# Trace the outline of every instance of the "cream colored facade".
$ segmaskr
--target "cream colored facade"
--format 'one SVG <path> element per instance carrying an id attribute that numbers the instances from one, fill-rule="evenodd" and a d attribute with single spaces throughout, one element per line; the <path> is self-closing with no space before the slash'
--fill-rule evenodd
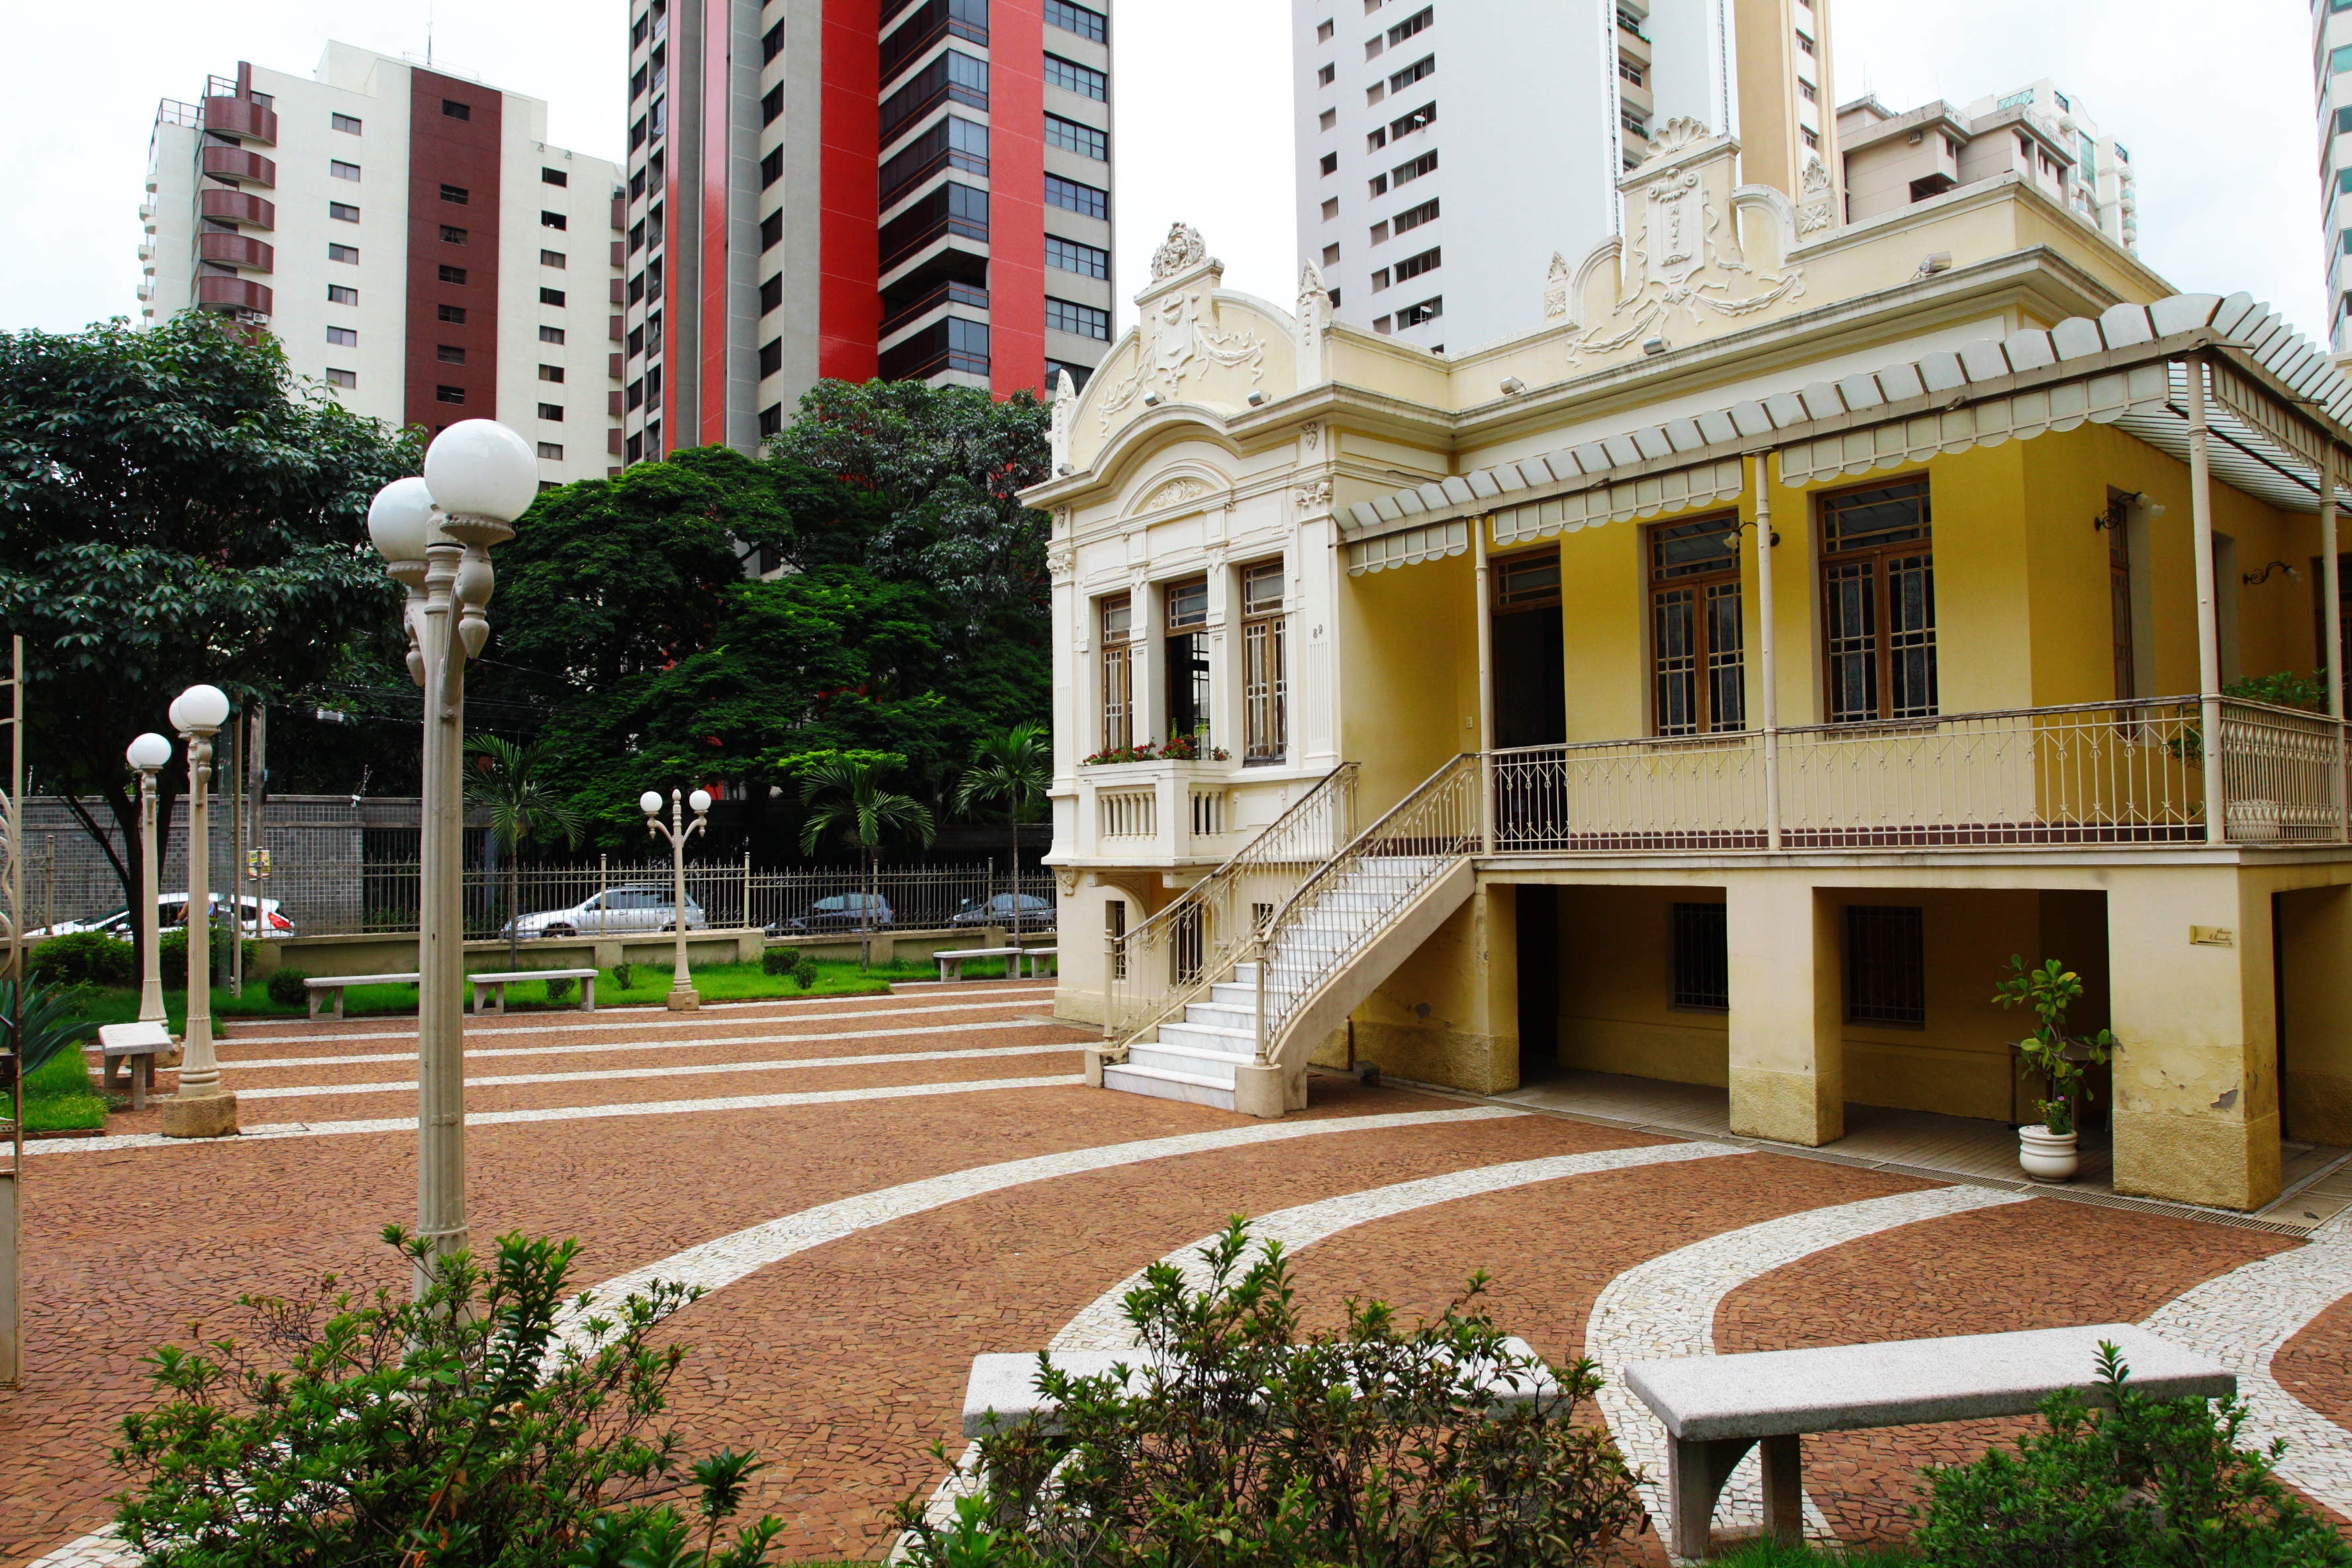
<path id="1" fill-rule="evenodd" d="M 1684 122 L 1624 182 L 1629 238 L 1600 247 L 1546 296 L 1544 330 L 1448 361 L 1332 321 L 1310 269 L 1295 311 L 1226 289 L 1196 234 L 1171 234 L 1130 332 L 1055 419 L 1056 478 L 1029 498 L 1052 512 L 1062 1016 L 1107 1025 L 1097 1082 L 1275 1116 L 1307 1103 L 1311 1062 L 1495 1093 L 1554 1070 L 1595 1069 L 1727 1087 L 1737 1131 L 1806 1145 L 1835 1142 L 1848 1101 L 2014 1121 L 2035 1096 L 2011 1066 L 2020 1023 L 1988 1002 L 2011 954 L 2062 957 L 2088 981 L 2077 1026 L 2111 1025 L 2123 1044 L 2099 1102 L 2112 1110 L 2117 1190 L 2247 1209 L 2276 1195 L 2282 1137 L 2352 1143 L 2352 859 L 2340 720 L 2222 694 L 2233 679 L 2313 668 L 2338 607 L 2314 588 L 2336 528 L 2319 498 L 2352 433 L 2352 386 L 2251 300 L 2180 295 L 2033 185 L 2009 175 L 1810 236 L 1780 191 L 1733 184 L 1734 143 Z M 1097 752 L 1202 729 L 1196 759 L 1087 762 Z M 1686 579 L 1709 595 L 1695 676 Z"/>

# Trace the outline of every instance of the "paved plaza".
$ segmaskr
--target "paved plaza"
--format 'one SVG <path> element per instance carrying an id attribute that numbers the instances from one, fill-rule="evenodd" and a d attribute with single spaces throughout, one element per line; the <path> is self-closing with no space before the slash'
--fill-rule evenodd
<path id="1" fill-rule="evenodd" d="M 1275 1122 L 1082 1087 L 1084 1031 L 1051 1020 L 1048 985 L 901 986 L 896 995 L 468 1020 L 469 1210 L 478 1240 L 515 1230 L 581 1238 L 580 1283 L 682 1278 L 709 1290 L 669 1325 L 691 1349 L 672 1404 L 688 1451 L 754 1447 L 770 1461 L 749 1506 L 783 1518 L 790 1557 L 879 1559 L 889 1503 L 939 1484 L 930 1445 L 956 1437 L 964 1376 L 974 1353 L 1123 1343 L 1117 1298 L 1148 1262 L 1188 1250 L 1239 1212 L 1296 1248 L 1303 1300 L 1328 1323 L 1349 1295 L 1385 1298 L 1408 1316 L 1434 1312 L 1474 1270 L 1488 1270 L 1496 1318 L 1555 1361 L 1590 1353 L 1609 1372 L 1633 1359 L 2131 1320 L 2222 1356 L 2237 1368 L 2264 1430 L 2290 1437 L 2289 1479 L 2343 1520 L 2352 1506 L 2352 1237 L 2332 1218 L 2305 1237 L 2288 1231 L 1953 1183 L 1336 1077 L 1317 1077 L 1310 1111 Z M 235 1330 L 239 1292 L 295 1292 L 328 1270 L 370 1284 L 398 1275 L 376 1233 L 415 1208 L 412 1020 L 236 1024 L 221 1052 L 247 1133 L 218 1144 L 165 1143 L 152 1111 L 113 1117 L 106 1138 L 39 1143 L 26 1184 L 27 1387 L 0 1396 L 0 1563 L 38 1561 L 106 1525 L 113 1428 L 144 1396 L 139 1357 L 159 1341 Z M 1917 1466 L 1966 1456 L 2023 1423 L 1992 1421 L 1807 1438 L 1808 1518 L 1816 1531 L 1853 1542 L 1901 1531 Z M 1660 1433 L 1612 1381 L 1602 1409 L 1631 1456 L 1663 1479 Z M 1736 1480 L 1719 1520 L 1738 1523 L 1754 1494 Z"/>

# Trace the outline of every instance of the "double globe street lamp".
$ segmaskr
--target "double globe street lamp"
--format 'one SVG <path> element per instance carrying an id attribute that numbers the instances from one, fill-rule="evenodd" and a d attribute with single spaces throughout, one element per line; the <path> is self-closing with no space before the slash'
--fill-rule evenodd
<path id="1" fill-rule="evenodd" d="M 223 1087 L 212 1037 L 209 1007 L 212 954 L 209 874 L 208 784 L 214 756 L 213 739 L 230 715 L 230 699 L 215 686 L 202 683 L 186 689 L 171 705 L 168 718 L 184 742 L 189 776 L 189 806 L 185 917 L 188 999 L 183 1042 L 184 1057 L 176 1093 L 160 1102 L 164 1137 L 195 1138 L 231 1135 L 237 1131 L 236 1097 Z M 153 899 L 145 901 L 151 934 L 149 967 L 157 977 L 157 1001 L 160 1013 L 160 965 L 152 937 Z M 148 856 L 153 858 L 153 834 L 150 832 Z"/>
<path id="2" fill-rule="evenodd" d="M 165 736 L 150 731 L 136 737 L 126 749 L 126 762 L 138 773 L 142 846 L 141 880 L 136 903 L 139 937 L 143 958 L 138 1022 L 164 1022 L 165 1018 L 157 915 L 160 890 L 157 833 L 157 777 L 171 760 L 172 744 Z"/>
<path id="3" fill-rule="evenodd" d="M 640 796 L 639 805 L 646 815 L 649 837 L 667 836 L 673 849 L 674 899 L 672 930 L 676 932 L 672 987 L 666 999 L 669 1011 L 698 1010 L 698 994 L 692 987 L 687 954 L 687 906 L 683 870 L 687 840 L 707 828 L 707 813 L 712 798 L 706 791 L 698 788 L 681 803 L 680 792 L 674 787 L 670 794 L 671 821 L 664 825 L 659 815 L 664 801 L 658 792 L 649 790 Z M 695 816 L 691 824 L 684 822 L 682 806 L 690 806 Z"/>
<path id="4" fill-rule="evenodd" d="M 418 1163 L 419 1210 L 416 1235 L 430 1249 L 414 1281 L 419 1295 L 431 1284 L 433 1261 L 468 1247 L 464 1184 L 462 793 L 465 664 L 482 651 L 490 627 L 485 612 L 496 583 L 488 551 L 509 539 L 537 492 L 537 458 L 520 435 L 493 421 L 472 418 L 444 428 L 428 447 L 422 477 L 399 479 L 377 492 L 367 518 L 371 539 L 406 593 L 407 668 L 424 692 L 419 872 Z"/>

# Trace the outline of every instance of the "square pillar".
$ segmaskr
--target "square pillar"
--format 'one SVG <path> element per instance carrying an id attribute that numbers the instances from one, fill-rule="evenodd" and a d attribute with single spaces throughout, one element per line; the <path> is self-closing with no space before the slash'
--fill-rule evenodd
<path id="1" fill-rule="evenodd" d="M 1373 1064 L 1389 1076 L 1483 1094 L 1504 1093 L 1519 1087 L 1516 890 L 1507 884 L 1481 883 L 1472 896 L 1389 976 L 1353 1015 L 1355 1061 Z"/>
<path id="2" fill-rule="evenodd" d="M 2113 1029 L 2120 1045 L 2114 1060 L 2114 1169 L 2116 1192 L 2240 1210 L 2256 1209 L 2275 1199 L 2282 1183 L 2269 889 L 2232 866 L 2118 868 L 2107 896 Z"/>
<path id="3" fill-rule="evenodd" d="M 1843 957 L 1838 904 L 1821 896 L 1801 871 L 1759 870 L 1727 879 L 1730 1127 L 1735 1133 L 1814 1147 L 1843 1137 Z"/>

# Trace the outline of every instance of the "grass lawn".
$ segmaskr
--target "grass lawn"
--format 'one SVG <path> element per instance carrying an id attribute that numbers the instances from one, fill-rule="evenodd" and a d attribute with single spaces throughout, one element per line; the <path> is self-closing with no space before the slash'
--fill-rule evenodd
<path id="1" fill-rule="evenodd" d="M 78 1047 L 64 1050 L 26 1079 L 24 1088 L 24 1122 L 27 1131 L 50 1131 L 102 1127 L 106 1115 L 106 1103 L 97 1093 L 81 1050 Z"/>
<path id="2" fill-rule="evenodd" d="M 788 976 L 767 975 L 757 963 L 701 965 L 693 970 L 693 983 L 705 1003 L 782 997 L 876 994 L 885 992 L 892 982 L 936 979 L 934 963 L 902 962 L 862 970 L 852 961 L 818 961 L 816 981 L 805 992 Z M 670 990 L 671 970 L 667 963 L 632 964 L 628 986 L 620 986 L 612 970 L 598 975 L 598 1006 L 659 1004 Z M 231 1037 L 238 1017 L 299 1017 L 307 1014 L 306 1003 L 281 1005 L 269 1000 L 264 983 L 253 981 L 240 998 L 220 985 L 213 989 L 212 1011 L 217 1026 Z M 417 987 L 405 983 L 353 986 L 344 992 L 345 1015 L 415 1015 Z M 129 1022 L 137 1017 L 139 994 L 135 987 L 84 990 L 77 1001 L 81 1013 L 95 1023 Z M 521 983 L 508 987 L 508 1005 L 512 1012 L 549 1007 L 545 983 Z M 184 1029 L 185 992 L 166 991 L 168 1025 L 175 1034 Z M 1002 978 L 1003 961 L 968 963 L 962 972 L 969 978 Z M 568 999 L 553 1005 L 571 1007 L 577 1000 L 576 984 Z"/>

